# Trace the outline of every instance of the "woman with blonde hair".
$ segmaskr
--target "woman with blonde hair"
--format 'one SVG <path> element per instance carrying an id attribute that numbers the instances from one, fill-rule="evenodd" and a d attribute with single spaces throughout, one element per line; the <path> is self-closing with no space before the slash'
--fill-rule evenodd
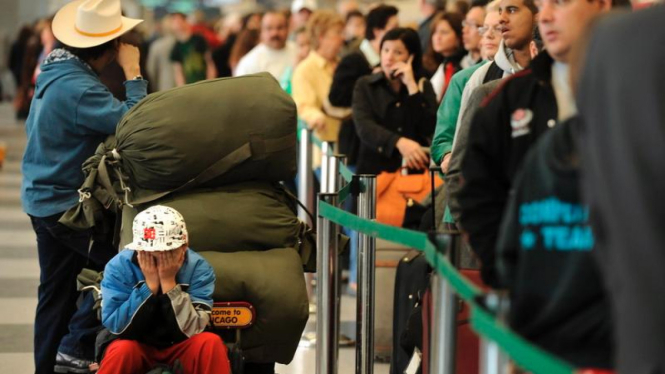
<path id="1" fill-rule="evenodd" d="M 306 123 L 308 127 L 315 130 L 317 135 L 321 140 L 335 142 L 337 141 L 341 120 L 350 115 L 350 110 L 331 106 L 328 97 L 334 72 L 337 66 L 339 53 L 344 44 L 344 20 L 337 14 L 328 10 L 321 10 L 313 13 L 307 24 L 307 33 L 310 39 L 310 53 L 295 69 L 292 83 L 293 97 L 298 109 L 298 114 Z"/>

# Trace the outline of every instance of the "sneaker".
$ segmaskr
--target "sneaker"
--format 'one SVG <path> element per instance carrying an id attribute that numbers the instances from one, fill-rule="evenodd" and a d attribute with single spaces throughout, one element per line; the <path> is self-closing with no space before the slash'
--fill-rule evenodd
<path id="1" fill-rule="evenodd" d="M 56 358 L 56 363 L 54 369 L 54 373 L 66 373 L 87 374 L 92 373 L 91 366 L 95 363 L 92 361 L 77 358 L 60 352 L 58 352 Z"/>

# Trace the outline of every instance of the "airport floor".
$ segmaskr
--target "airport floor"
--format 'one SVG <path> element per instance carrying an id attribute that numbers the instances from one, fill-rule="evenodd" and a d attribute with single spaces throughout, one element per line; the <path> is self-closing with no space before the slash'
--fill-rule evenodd
<path id="1" fill-rule="evenodd" d="M 0 143 L 7 145 L 7 155 L 4 165 L 0 171 L 0 373 L 23 374 L 30 374 L 34 372 L 32 351 L 33 325 L 36 307 L 39 272 L 35 237 L 28 218 L 22 211 L 20 201 L 20 162 L 26 142 L 23 124 L 17 124 L 10 104 L 0 102 Z M 315 374 L 315 348 L 300 347 L 297 352 L 293 361 L 288 365 L 278 365 L 275 371 L 279 374 Z M 354 337 L 355 323 L 355 298 L 344 294 L 341 307 L 342 332 Z M 339 362 L 339 374 L 351 374 L 355 372 L 355 351 L 353 347 L 340 349 Z M 385 363 L 375 363 L 375 374 L 387 374 L 390 366 Z M 307 331 L 314 331 L 316 315 L 312 315 L 308 323 Z"/>

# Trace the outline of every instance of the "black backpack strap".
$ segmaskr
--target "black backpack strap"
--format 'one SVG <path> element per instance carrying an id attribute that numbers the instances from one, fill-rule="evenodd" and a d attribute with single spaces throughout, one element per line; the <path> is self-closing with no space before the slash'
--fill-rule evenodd
<path id="1" fill-rule="evenodd" d="M 491 64 L 483 80 L 483 84 L 485 84 L 492 81 L 498 80 L 503 78 L 504 72 L 497 64 L 494 60 Z"/>

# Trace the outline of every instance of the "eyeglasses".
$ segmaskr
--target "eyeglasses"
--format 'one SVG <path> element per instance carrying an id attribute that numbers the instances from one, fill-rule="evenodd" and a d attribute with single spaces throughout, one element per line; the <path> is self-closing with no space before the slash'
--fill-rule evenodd
<path id="1" fill-rule="evenodd" d="M 468 27 L 466 26 L 477 29 L 480 33 L 480 30 L 481 26 L 475 25 L 477 24 L 470 22 L 467 22 L 466 20 L 462 21 L 462 27 Z"/>
<path id="2" fill-rule="evenodd" d="M 502 29 L 500 25 L 496 25 L 492 27 L 485 27 L 487 26 L 480 27 L 478 28 L 478 32 L 482 35 L 489 31 L 492 31 L 493 34 L 500 34 L 502 33 Z"/>

